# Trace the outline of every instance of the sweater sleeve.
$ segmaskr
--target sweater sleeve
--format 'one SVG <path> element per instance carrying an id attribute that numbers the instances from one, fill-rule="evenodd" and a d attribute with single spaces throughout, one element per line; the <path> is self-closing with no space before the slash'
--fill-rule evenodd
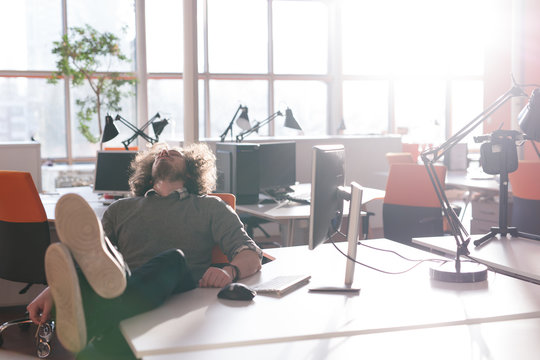
<path id="1" fill-rule="evenodd" d="M 214 198 L 212 202 L 211 211 L 211 229 L 214 242 L 218 244 L 223 252 L 230 261 L 241 251 L 246 250 L 251 250 L 257 253 L 260 259 L 262 256 L 262 251 L 249 236 L 245 230 L 243 224 L 234 210 L 220 199 Z"/>

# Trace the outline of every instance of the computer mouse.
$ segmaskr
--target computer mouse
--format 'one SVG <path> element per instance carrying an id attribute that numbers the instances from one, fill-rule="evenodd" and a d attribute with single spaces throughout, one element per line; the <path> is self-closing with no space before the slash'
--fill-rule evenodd
<path id="1" fill-rule="evenodd" d="M 256 291 L 241 283 L 230 283 L 221 289 L 218 294 L 218 298 L 233 300 L 252 300 L 256 294 Z"/>

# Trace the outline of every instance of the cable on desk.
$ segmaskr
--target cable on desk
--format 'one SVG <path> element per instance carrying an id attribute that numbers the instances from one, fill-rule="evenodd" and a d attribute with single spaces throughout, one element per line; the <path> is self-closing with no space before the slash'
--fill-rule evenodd
<path id="1" fill-rule="evenodd" d="M 367 246 L 376 250 L 385 251 L 393 253 L 409 261 L 416 262 L 413 266 L 405 270 L 397 272 L 393 272 L 387 271 L 380 269 L 374 267 L 360 262 L 352 258 L 345 253 L 340 249 L 337 246 L 331 238 L 330 241 L 335 248 L 344 256 L 348 259 L 356 263 L 357 264 L 379 272 L 386 274 L 392 275 L 396 275 L 403 274 L 413 269 L 419 265 L 425 262 L 440 262 L 445 263 L 451 260 L 437 259 L 428 259 L 416 260 L 408 259 L 394 251 Z M 345 234 L 344 234 L 338 230 L 335 230 L 338 234 L 345 237 Z"/>

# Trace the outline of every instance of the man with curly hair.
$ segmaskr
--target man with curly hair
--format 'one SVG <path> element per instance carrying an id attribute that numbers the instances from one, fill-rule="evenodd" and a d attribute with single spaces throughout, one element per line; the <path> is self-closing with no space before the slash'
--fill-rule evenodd
<path id="1" fill-rule="evenodd" d="M 49 319 L 54 302 L 58 336 L 63 345 L 72 352 L 93 353 L 99 351 L 100 355 L 119 356 L 132 355 L 117 326 L 121 320 L 158 307 L 170 296 L 197 287 L 222 287 L 241 278 L 249 276 L 260 270 L 262 253 L 245 231 L 235 211 L 217 197 L 207 195 L 214 189 L 216 179 L 215 156 L 205 144 L 195 144 L 182 148 L 170 148 L 164 144 L 156 144 L 148 151 L 139 153 L 132 164 L 133 172 L 129 182 L 134 197 L 119 200 L 110 205 L 100 222 L 85 200 L 74 194 L 67 194 L 59 200 L 56 210 L 56 227 L 61 242 L 50 245 L 45 258 L 48 287 L 27 307 L 31 319 L 38 324 Z M 219 267 L 211 266 L 212 250 L 217 244 L 227 256 L 230 263 Z M 126 265 L 134 271 L 130 275 Z"/>

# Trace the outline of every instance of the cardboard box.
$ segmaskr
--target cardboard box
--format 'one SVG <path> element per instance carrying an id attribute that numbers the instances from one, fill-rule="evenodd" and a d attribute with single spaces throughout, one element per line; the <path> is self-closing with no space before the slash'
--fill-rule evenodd
<path id="1" fill-rule="evenodd" d="M 473 219 L 494 222 L 498 225 L 499 219 L 499 202 L 494 199 L 482 199 L 471 201 L 471 214 Z M 510 199 L 509 200 L 507 211 L 508 224 L 510 223 L 512 210 L 512 203 Z"/>
<path id="2" fill-rule="evenodd" d="M 485 234 L 489 232 L 490 232 L 492 226 L 493 227 L 498 226 L 498 220 L 496 221 L 490 221 L 474 219 L 471 219 L 471 223 L 470 232 L 471 235 Z"/>

